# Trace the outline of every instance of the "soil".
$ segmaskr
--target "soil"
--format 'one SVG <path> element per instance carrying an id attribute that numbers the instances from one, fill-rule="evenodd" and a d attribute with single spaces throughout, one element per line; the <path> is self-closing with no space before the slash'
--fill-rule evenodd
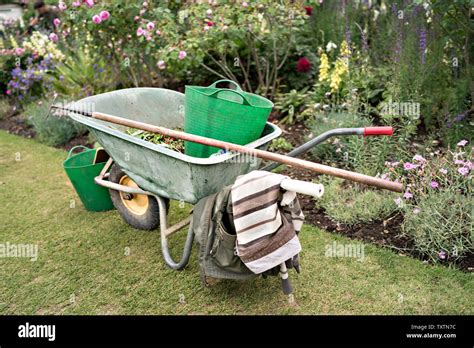
<path id="1" fill-rule="evenodd" d="M 332 233 L 336 233 L 347 237 L 375 244 L 392 249 L 397 250 L 399 254 L 412 256 L 417 258 L 421 257 L 415 252 L 413 252 L 413 242 L 408 238 L 401 235 L 401 226 L 403 219 L 402 214 L 396 214 L 391 216 L 384 220 L 377 220 L 369 223 L 350 225 L 335 222 L 325 215 L 324 210 L 317 208 L 312 197 L 303 195 L 299 195 L 299 200 L 307 222 L 327 231 Z M 35 133 L 31 126 L 27 124 L 21 115 L 14 114 L 4 117 L 0 122 L 0 128 L 8 131 L 9 133 L 29 138 L 35 138 Z M 291 126 L 279 125 L 283 132 L 282 136 L 295 147 L 300 145 L 307 141 L 308 130 L 303 123 L 297 122 Z M 287 166 L 281 173 L 295 179 L 311 181 L 317 178 L 318 174 L 307 171 L 298 170 Z M 67 143 L 59 147 L 63 149 L 68 150 L 76 145 L 81 145 L 92 147 L 87 134 L 72 139 Z M 470 272 L 474 272 L 474 254 L 471 254 L 458 262 L 458 266 L 463 270 Z M 310 153 L 306 153 L 299 158 L 315 161 Z M 270 119 L 274 122 L 276 118 L 273 114 Z"/>
<path id="2" fill-rule="evenodd" d="M 3 119 L 0 119 L 0 129 L 7 130 L 10 134 L 19 135 L 28 138 L 34 138 L 36 134 L 32 126 L 28 124 L 22 115 L 16 113 L 12 113 L 8 115 L 5 115 Z"/>

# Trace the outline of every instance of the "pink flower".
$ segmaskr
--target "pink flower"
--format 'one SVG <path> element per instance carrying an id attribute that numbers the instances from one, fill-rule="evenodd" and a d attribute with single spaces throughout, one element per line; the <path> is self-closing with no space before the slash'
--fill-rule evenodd
<path id="1" fill-rule="evenodd" d="M 79 1 L 74 1 L 72 4 L 73 7 L 80 7 L 81 6 L 81 2 Z"/>
<path id="2" fill-rule="evenodd" d="M 209 31 L 210 27 L 207 25 L 205 25 L 203 29 L 205 30 L 203 31 Z"/>
<path id="3" fill-rule="evenodd" d="M 404 169 L 407 170 L 415 169 L 419 166 L 417 165 L 415 165 L 409 162 L 405 163 L 404 164 Z"/>
<path id="4" fill-rule="evenodd" d="M 161 31 L 159 30 L 157 30 L 156 33 L 157 36 L 160 36 L 161 35 Z"/>
<path id="5" fill-rule="evenodd" d="M 212 9 L 208 9 L 206 12 L 207 15 L 210 16 L 211 16 L 213 12 Z"/>
<path id="6" fill-rule="evenodd" d="M 463 147 L 469 142 L 466 140 L 461 140 L 461 141 L 457 143 L 457 146 Z"/>
<path id="7" fill-rule="evenodd" d="M 105 11 L 101 11 L 99 15 L 100 15 L 101 20 L 103 20 L 104 21 L 109 19 L 110 18 L 110 14 L 109 12 L 104 10 Z"/>
<path id="8" fill-rule="evenodd" d="M 49 36 L 49 38 L 51 41 L 56 43 L 57 41 L 58 43 L 58 37 L 55 33 L 51 33 Z"/>
<path id="9" fill-rule="evenodd" d="M 54 26 L 58 27 L 59 26 L 61 22 L 59 18 L 55 18 L 53 21 Z"/>
<path id="10" fill-rule="evenodd" d="M 247 2 L 243 2 L 242 5 L 244 7 L 248 7 L 248 3 Z"/>
<path id="11" fill-rule="evenodd" d="M 182 60 L 187 56 L 187 53 L 184 51 L 180 51 L 178 57 L 181 61 Z"/>
<path id="12" fill-rule="evenodd" d="M 403 196 L 403 198 L 407 199 L 411 199 L 413 196 L 413 194 L 409 193 L 411 192 L 406 191 Z"/>
<path id="13" fill-rule="evenodd" d="M 164 61 L 163 60 L 159 60 L 157 63 L 157 67 L 161 70 L 164 70 L 166 67 L 166 65 Z"/>
<path id="14" fill-rule="evenodd" d="M 402 202 L 402 200 L 399 196 L 396 200 L 395 198 L 394 200 L 397 206 L 400 206 Z"/>
<path id="15" fill-rule="evenodd" d="M 144 2 L 143 5 L 143 7 L 146 7 L 144 8 L 148 7 L 148 3 L 146 2 Z"/>
<path id="16" fill-rule="evenodd" d="M 446 252 L 444 251 L 440 251 L 438 254 L 439 259 L 443 260 L 446 259 Z"/>
<path id="17" fill-rule="evenodd" d="M 139 16 L 135 16 L 134 19 L 135 21 L 139 21 L 140 19 L 140 17 Z"/>
<path id="18" fill-rule="evenodd" d="M 101 17 L 99 15 L 95 15 L 92 17 L 92 21 L 96 24 L 100 24 L 102 21 Z"/>
<path id="19" fill-rule="evenodd" d="M 92 8 L 94 5 L 94 1 L 92 0 L 86 0 L 84 1 L 89 8 Z"/>
<path id="20" fill-rule="evenodd" d="M 465 167 L 462 167 L 457 170 L 460 174 L 464 176 L 468 175 L 469 171 L 469 168 Z"/>
<path id="21" fill-rule="evenodd" d="M 413 214 L 417 215 L 418 214 L 422 211 L 421 210 L 420 208 L 414 208 L 413 210 Z"/>
<path id="22" fill-rule="evenodd" d="M 149 22 L 148 24 L 147 22 L 147 26 L 146 24 L 148 30 L 151 31 L 155 28 L 155 26 L 153 22 Z"/>
<path id="23" fill-rule="evenodd" d="M 6 94 L 9 95 L 11 95 L 11 90 L 6 90 Z"/>
<path id="24" fill-rule="evenodd" d="M 58 4 L 58 7 L 60 11 L 65 11 L 67 8 L 66 4 L 63 2 L 61 0 Z"/>
<path id="25" fill-rule="evenodd" d="M 435 189 L 436 188 L 440 187 L 439 186 L 439 183 L 435 181 L 431 181 L 430 186 Z"/>
<path id="26" fill-rule="evenodd" d="M 145 10 L 144 8 L 140 10 L 139 14 L 142 16 L 145 14 L 146 10 L 146 8 Z"/>
<path id="27" fill-rule="evenodd" d="M 441 168 L 439 171 L 444 174 L 447 174 L 448 172 L 445 168 Z"/>
<path id="28" fill-rule="evenodd" d="M 138 36 L 141 36 L 145 34 L 145 31 L 140 27 L 139 27 L 136 32 L 137 37 Z"/>
<path id="29" fill-rule="evenodd" d="M 15 50 L 15 55 L 20 56 L 24 54 L 25 50 L 25 49 L 18 47 Z"/>
<path id="30" fill-rule="evenodd" d="M 426 159 L 424 158 L 420 155 L 415 155 L 413 158 L 414 161 L 421 162 L 426 162 Z"/>
<path id="31" fill-rule="evenodd" d="M 459 164 L 464 165 L 464 161 L 462 160 L 455 160 L 455 162 L 454 163 L 458 165 L 461 165 Z"/>

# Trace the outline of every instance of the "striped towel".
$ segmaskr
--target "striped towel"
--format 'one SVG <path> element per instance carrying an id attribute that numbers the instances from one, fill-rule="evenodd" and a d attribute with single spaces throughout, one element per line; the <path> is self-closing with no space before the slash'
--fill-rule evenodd
<path id="1" fill-rule="evenodd" d="M 282 263 L 298 254 L 302 250 L 297 235 L 302 226 L 304 217 L 295 193 L 281 189 L 280 184 L 286 176 L 271 173 L 264 171 L 254 171 L 248 174 L 238 177 L 231 189 L 231 195 L 233 214 L 233 219 L 237 236 L 237 251 L 238 255 L 248 268 L 256 274 L 262 273 Z"/>

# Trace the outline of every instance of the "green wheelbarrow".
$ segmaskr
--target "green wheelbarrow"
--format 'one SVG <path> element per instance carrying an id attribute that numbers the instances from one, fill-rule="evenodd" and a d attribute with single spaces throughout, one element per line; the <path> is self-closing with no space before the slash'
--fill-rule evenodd
<path id="1" fill-rule="evenodd" d="M 168 237 L 192 223 L 190 217 L 172 226 L 167 226 L 167 215 L 170 200 L 195 204 L 201 199 L 217 192 L 226 186 L 233 184 L 238 176 L 248 173 L 259 168 L 261 160 L 255 157 L 247 158 L 242 154 L 228 152 L 207 158 L 192 157 L 172 150 L 162 145 L 154 144 L 127 134 L 126 127 L 94 118 L 83 116 L 78 112 L 68 111 L 68 116 L 86 126 L 111 157 L 95 180 L 96 184 L 108 188 L 114 205 L 123 219 L 135 228 L 149 230 L 160 227 L 161 241 L 161 248 L 165 262 L 172 269 L 181 270 L 188 264 L 193 241 L 193 231 L 189 228 L 181 260 L 176 262 L 172 259 L 168 247 Z M 68 105 L 69 110 L 95 111 L 117 116 L 122 118 L 168 128 L 182 128 L 184 123 L 184 94 L 171 90 L 156 88 L 130 88 L 89 97 Z M 290 152 L 288 156 L 297 157 L 332 136 L 357 135 L 391 135 L 390 127 L 370 127 L 368 128 L 344 128 L 331 130 L 313 139 Z M 265 150 L 271 141 L 281 135 L 281 131 L 275 124 L 267 123 L 259 139 L 246 145 L 251 148 Z M 322 186 L 297 180 L 290 179 L 282 182 L 283 189 L 314 195 L 323 193 Z M 277 165 L 273 164 L 260 170 L 273 170 Z"/>

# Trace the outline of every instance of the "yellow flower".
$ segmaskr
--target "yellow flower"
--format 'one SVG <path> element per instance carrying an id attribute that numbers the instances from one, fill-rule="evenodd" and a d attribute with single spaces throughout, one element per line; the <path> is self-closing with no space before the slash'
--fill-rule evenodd
<path id="1" fill-rule="evenodd" d="M 343 40 L 341 44 L 340 55 L 344 57 L 349 57 L 351 53 L 349 49 L 349 47 L 346 41 L 347 40 Z"/>
<path id="2" fill-rule="evenodd" d="M 64 54 L 58 49 L 55 43 L 50 40 L 47 36 L 42 34 L 38 32 L 33 32 L 33 33 L 29 40 L 24 40 L 23 47 L 27 50 L 32 52 L 36 52 L 40 56 L 45 57 L 49 55 L 55 60 L 59 61 L 63 61 L 65 58 Z"/>
<path id="3" fill-rule="evenodd" d="M 329 61 L 327 56 L 324 52 L 323 54 L 322 52 L 320 60 L 319 75 L 319 81 L 324 81 L 328 79 L 329 75 L 329 70 L 330 66 L 329 65 Z"/>
<path id="4" fill-rule="evenodd" d="M 338 90 L 342 81 L 342 77 L 348 72 L 348 64 L 347 59 L 338 58 L 335 64 L 335 66 L 332 72 L 330 86 L 332 91 L 335 92 Z"/>
<path id="5" fill-rule="evenodd" d="M 8 37 L 10 38 L 11 45 L 13 49 L 17 48 L 18 46 L 18 45 L 14 37 L 12 36 Z"/>

